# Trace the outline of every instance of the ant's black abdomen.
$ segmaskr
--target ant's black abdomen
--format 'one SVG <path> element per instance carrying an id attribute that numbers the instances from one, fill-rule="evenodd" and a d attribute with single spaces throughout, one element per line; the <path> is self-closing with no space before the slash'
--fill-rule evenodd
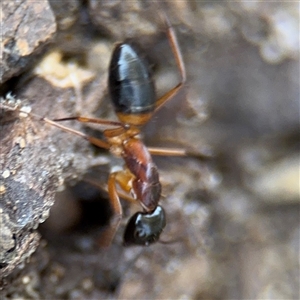
<path id="1" fill-rule="evenodd" d="M 154 109 L 156 100 L 155 89 L 148 65 L 144 59 L 139 54 L 135 46 L 131 42 L 127 41 L 116 46 L 113 52 L 109 69 L 109 90 L 116 113 L 120 113 L 125 115 L 142 114 L 146 114 L 152 112 Z"/>

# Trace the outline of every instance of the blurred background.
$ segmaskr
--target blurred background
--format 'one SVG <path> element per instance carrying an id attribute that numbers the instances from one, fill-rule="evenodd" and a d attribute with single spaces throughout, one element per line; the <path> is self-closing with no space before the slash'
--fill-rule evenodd
<path id="1" fill-rule="evenodd" d="M 78 0 L 33 2 L 24 0 L 17 2 L 3 1 L 3 58 L 0 65 L 2 106 L 1 152 L 0 215 L 3 232 L 0 245 L 0 295 L 5 299 L 289 299 L 299 299 L 299 32 L 299 4 L 294 2 L 260 2 L 238 1 L 233 2 L 197 1 L 118 1 Z M 166 34 L 166 29 L 158 10 L 165 11 L 176 32 L 187 71 L 187 81 L 182 91 L 162 108 L 142 130 L 146 145 L 153 146 L 191 148 L 201 155 L 194 157 L 155 157 L 163 187 L 162 205 L 167 213 L 167 227 L 161 236 L 162 242 L 145 248 L 123 248 L 122 237 L 126 220 L 139 208 L 123 203 L 124 218 L 110 249 L 101 249 L 101 234 L 111 216 L 107 193 L 103 189 L 112 166 L 123 166 L 121 160 L 77 137 L 46 125 L 38 119 L 21 116 L 9 107 L 25 107 L 40 116 L 52 118 L 80 115 L 116 120 L 107 91 L 107 72 L 111 54 L 115 44 L 126 39 L 133 39 L 145 54 L 155 80 L 158 98 L 177 84 L 180 77 Z M 65 125 L 100 138 L 99 126 L 70 122 Z"/>

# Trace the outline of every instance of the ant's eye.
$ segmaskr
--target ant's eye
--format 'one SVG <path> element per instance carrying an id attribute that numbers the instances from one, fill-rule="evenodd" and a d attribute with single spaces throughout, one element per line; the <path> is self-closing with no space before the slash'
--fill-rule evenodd
<path id="1" fill-rule="evenodd" d="M 137 245 L 148 245 L 157 241 L 162 231 L 166 224 L 166 216 L 164 211 L 161 206 L 157 206 L 153 212 L 149 213 L 143 213 L 139 212 L 132 216 L 127 225 L 124 235 L 124 246 Z"/>
<path id="2" fill-rule="evenodd" d="M 135 231 L 135 234 L 134 234 L 136 238 L 142 238 L 146 236 L 147 234 L 146 230 L 147 232 L 147 230 L 144 229 L 146 228 L 143 228 L 142 224 L 137 224 L 137 227 Z"/>

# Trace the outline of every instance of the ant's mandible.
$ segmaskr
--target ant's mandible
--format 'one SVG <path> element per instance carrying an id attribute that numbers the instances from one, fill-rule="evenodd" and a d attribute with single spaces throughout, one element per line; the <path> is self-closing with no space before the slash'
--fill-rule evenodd
<path id="1" fill-rule="evenodd" d="M 146 124 L 156 112 L 182 88 L 186 79 L 186 74 L 184 64 L 175 33 L 167 17 L 164 15 L 168 39 L 180 73 L 181 79 L 178 84 L 156 101 L 155 87 L 147 64 L 139 55 L 137 49 L 131 42 L 127 41 L 116 45 L 113 52 L 109 68 L 109 91 L 114 109 L 120 122 L 89 118 L 81 116 L 52 120 L 42 118 L 45 122 L 82 137 L 98 147 L 108 149 L 114 154 L 123 158 L 125 163 L 124 169 L 110 174 L 108 181 L 108 192 L 113 214 L 109 225 L 103 235 L 103 245 L 108 246 L 113 239 L 122 217 L 122 209 L 119 198 L 120 194 L 117 189 L 117 185 L 127 193 L 131 193 L 132 197 L 123 197 L 129 201 L 139 201 L 143 211 L 135 213 L 130 219 L 124 232 L 124 245 L 148 245 L 157 241 L 166 224 L 166 215 L 164 210 L 159 204 L 161 193 L 161 185 L 157 168 L 152 159 L 151 155 L 174 155 L 183 156 L 187 154 L 185 150 L 181 149 L 147 148 L 138 136 L 142 125 Z M 64 126 L 57 122 L 75 119 L 80 122 L 95 123 L 114 127 L 103 131 L 105 140 L 95 138 Z"/>

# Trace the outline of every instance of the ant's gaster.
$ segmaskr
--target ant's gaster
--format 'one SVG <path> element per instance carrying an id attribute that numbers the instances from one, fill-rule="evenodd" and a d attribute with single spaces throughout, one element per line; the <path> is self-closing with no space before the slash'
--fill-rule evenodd
<path id="1" fill-rule="evenodd" d="M 139 137 L 140 127 L 148 122 L 155 113 L 182 88 L 186 79 L 185 68 L 175 33 L 167 17 L 164 16 L 168 39 L 180 73 L 181 79 L 178 84 L 156 101 L 155 87 L 147 64 L 141 57 L 135 46 L 129 41 L 117 44 L 113 52 L 110 64 L 108 85 L 111 98 L 119 122 L 84 117 L 82 116 L 51 120 L 44 117 L 44 121 L 65 131 L 81 136 L 96 146 L 110 150 L 114 154 L 123 158 L 125 163 L 123 170 L 111 173 L 108 180 L 108 193 L 113 212 L 110 224 L 104 232 L 101 245 L 106 246 L 110 245 L 118 227 L 122 216 L 122 209 L 119 198 L 121 196 L 126 200 L 132 202 L 139 201 L 143 211 L 137 213 L 130 218 L 124 233 L 124 245 L 148 245 L 157 241 L 166 224 L 166 213 L 159 203 L 161 195 L 161 185 L 157 168 L 152 159 L 151 154 L 158 155 L 175 155 L 182 156 L 187 154 L 185 149 L 147 148 Z M 80 122 L 94 123 L 111 126 L 103 131 L 105 139 L 101 140 L 64 126 L 57 122 L 75 119 Z M 130 193 L 132 197 L 123 195 L 117 189 L 117 184 L 126 194 Z"/>

